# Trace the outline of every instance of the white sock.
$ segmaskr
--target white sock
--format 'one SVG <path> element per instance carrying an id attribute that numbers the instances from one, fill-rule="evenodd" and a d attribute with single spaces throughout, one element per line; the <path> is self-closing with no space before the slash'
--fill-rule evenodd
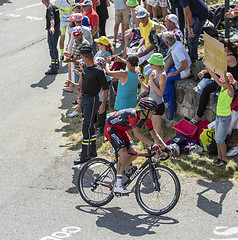
<path id="1" fill-rule="evenodd" d="M 156 22 L 157 22 L 157 18 L 153 18 L 152 20 Z"/>
<path id="2" fill-rule="evenodd" d="M 117 187 L 122 185 L 122 175 L 117 174 L 117 176 L 116 174 L 117 180 L 115 186 Z"/>

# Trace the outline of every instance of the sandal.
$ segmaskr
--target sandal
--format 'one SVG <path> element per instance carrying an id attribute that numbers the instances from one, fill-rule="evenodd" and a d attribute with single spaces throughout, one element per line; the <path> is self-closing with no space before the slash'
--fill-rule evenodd
<path id="1" fill-rule="evenodd" d="M 219 163 L 221 160 L 222 159 L 216 158 L 215 158 L 212 163 L 213 165 L 214 163 L 214 165 Z"/>
<path id="2" fill-rule="evenodd" d="M 218 167 L 226 166 L 228 162 L 222 159 L 215 165 Z"/>
<path id="3" fill-rule="evenodd" d="M 78 105 L 78 100 L 76 100 L 71 103 L 76 105 L 77 103 Z"/>
<path id="4" fill-rule="evenodd" d="M 73 93 L 73 90 L 68 89 L 70 88 L 66 88 L 62 90 L 65 92 L 72 93 Z"/>

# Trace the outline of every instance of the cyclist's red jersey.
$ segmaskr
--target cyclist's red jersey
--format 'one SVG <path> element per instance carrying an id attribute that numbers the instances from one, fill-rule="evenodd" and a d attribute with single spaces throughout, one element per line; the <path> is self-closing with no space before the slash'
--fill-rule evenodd
<path id="1" fill-rule="evenodd" d="M 115 112 L 112 116 L 108 117 L 106 121 L 106 124 L 113 126 L 114 128 L 115 129 L 121 132 L 122 131 L 124 132 L 139 126 L 138 125 L 139 119 L 140 113 L 141 115 L 141 110 L 138 110 L 131 108 L 127 109 L 126 109 Z M 151 119 L 146 119 L 145 122 L 148 129 L 152 131 L 153 127 Z"/>
<path id="2" fill-rule="evenodd" d="M 134 142 L 126 131 L 127 131 L 136 127 L 140 127 L 145 121 L 146 124 L 148 129 L 152 131 L 153 127 L 151 119 L 147 119 L 145 120 L 139 121 L 141 110 L 138 110 L 131 108 L 122 110 L 116 112 L 106 120 L 105 130 L 104 134 L 105 136 L 110 142 L 116 151 L 118 151 L 122 148 L 126 147 L 128 150 L 133 144 L 134 146 Z"/>

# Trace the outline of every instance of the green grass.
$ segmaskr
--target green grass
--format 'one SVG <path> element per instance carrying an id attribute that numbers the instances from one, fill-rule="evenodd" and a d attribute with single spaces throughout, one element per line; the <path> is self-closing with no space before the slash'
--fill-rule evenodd
<path id="1" fill-rule="evenodd" d="M 200 179 L 204 179 L 214 181 L 238 181 L 238 156 L 232 157 L 229 158 L 229 163 L 224 167 L 217 167 L 211 164 L 213 160 L 216 156 L 208 155 L 205 151 L 204 153 L 198 154 L 193 153 L 188 155 L 184 154 L 176 156 L 175 155 L 175 159 L 171 158 L 166 161 L 161 162 L 161 164 L 168 166 L 172 169 L 179 175 Z M 65 131 L 67 131 L 69 142 L 68 150 L 77 151 L 81 149 L 82 136 L 81 129 L 82 120 L 79 117 L 74 119 L 70 119 L 68 123 L 64 128 Z M 101 137 L 97 139 L 98 156 L 103 157 L 109 160 L 114 160 L 114 154 L 109 155 L 108 150 L 112 145 L 108 142 L 104 143 L 105 138 Z M 232 136 L 228 137 L 228 144 L 232 147 L 238 145 L 238 130 L 234 130 Z M 163 126 L 164 131 L 165 139 L 172 139 L 176 135 L 175 131 L 171 128 L 167 128 Z M 147 152 L 147 146 L 133 137 L 133 139 L 136 144 L 138 152 Z M 138 166 L 142 164 L 145 160 L 145 158 L 139 157 L 133 163 Z M 142 127 L 141 132 L 152 140 L 148 131 L 146 127 Z"/>

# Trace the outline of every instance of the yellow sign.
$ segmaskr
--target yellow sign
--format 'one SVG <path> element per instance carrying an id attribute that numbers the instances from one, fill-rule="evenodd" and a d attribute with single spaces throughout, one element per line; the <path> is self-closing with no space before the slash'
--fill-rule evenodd
<path id="1" fill-rule="evenodd" d="M 216 73 L 221 76 L 224 76 L 224 71 L 227 70 L 227 55 L 224 50 L 224 46 L 223 43 L 222 43 L 208 35 L 209 34 L 204 33 L 204 44 L 205 58 L 205 62 L 206 66 Z"/>

